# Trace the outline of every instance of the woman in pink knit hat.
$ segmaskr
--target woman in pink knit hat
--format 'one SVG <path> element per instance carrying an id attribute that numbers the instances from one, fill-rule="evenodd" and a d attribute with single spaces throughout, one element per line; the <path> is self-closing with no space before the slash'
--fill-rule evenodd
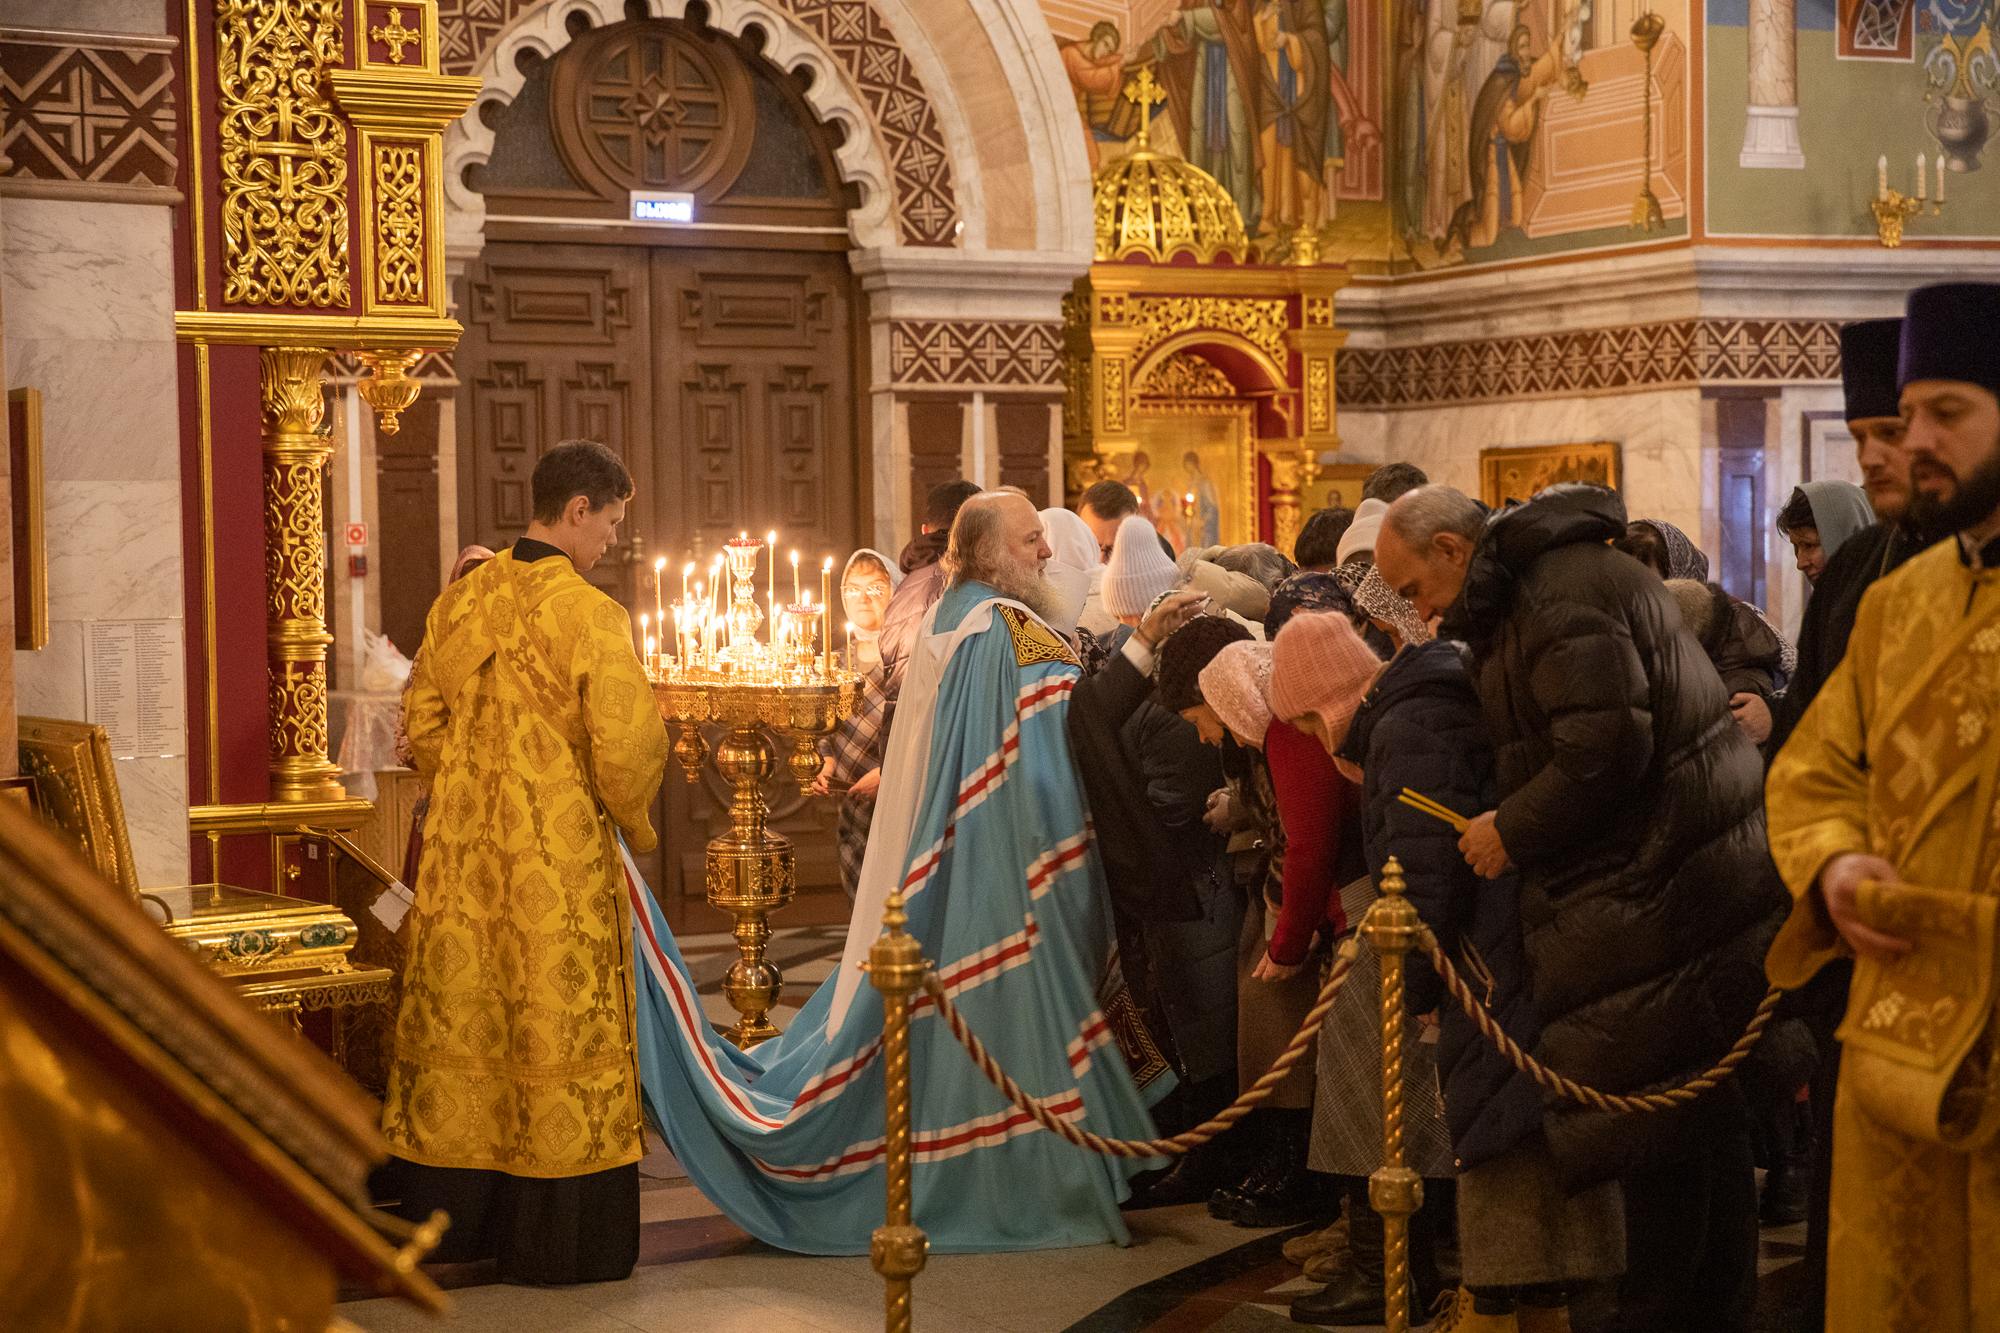
<path id="1" fill-rule="evenodd" d="M 1453 642 L 1413 642 L 1382 667 L 1343 616 L 1301 614 L 1288 623 L 1274 644 L 1271 701 L 1276 716 L 1289 719 L 1362 773 L 1360 819 L 1371 876 L 1395 857 L 1413 905 L 1513 1038 L 1531 1049 L 1537 1036 L 1521 940 L 1516 879 L 1511 873 L 1485 882 L 1464 862 L 1453 826 L 1398 800 L 1405 787 L 1468 816 L 1495 805 L 1493 755 L 1476 694 Z M 1458 1333 L 1566 1333 L 1569 1290 L 1585 1281 L 1613 1276 L 1623 1268 L 1623 1215 L 1615 1181 L 1569 1197 L 1542 1134 L 1542 1091 L 1484 1040 L 1426 963 L 1414 960 L 1406 972 L 1407 1014 L 1404 1032 L 1406 1162 L 1427 1178 L 1456 1175 L 1463 1287 L 1438 1307 Z M 1320 1035 L 1321 1106 L 1340 1110 L 1316 1119 L 1312 1164 L 1318 1171 L 1363 1172 L 1379 1162 L 1382 1127 L 1378 1097 L 1329 1097 L 1329 1086 L 1377 1088 L 1381 1057 L 1379 978 L 1372 952 L 1366 949 Z M 1381 1309 L 1380 1222 L 1361 1193 L 1349 1197 L 1353 1270 L 1349 1283 L 1297 1298 L 1293 1317 L 1300 1322 L 1347 1323 Z M 1412 1218 L 1412 1269 L 1420 1297 L 1435 1238 L 1434 1209 L 1428 1204 Z M 1366 909 L 1359 899 L 1348 904 L 1351 919 Z"/>
<path id="2" fill-rule="evenodd" d="M 1247 779 L 1238 784 L 1264 823 L 1273 858 L 1261 892 L 1251 896 L 1238 955 L 1238 1049 L 1240 1086 L 1256 1081 L 1299 1028 L 1317 998 L 1319 969 L 1306 966 L 1343 928 L 1339 892 L 1342 852 L 1358 874 L 1360 846 L 1354 835 L 1356 791 L 1336 770 L 1323 748 L 1272 714 L 1269 698 L 1271 645 L 1238 640 L 1221 649 L 1198 675 L 1201 702 L 1182 711 L 1208 742 L 1235 753 Z M 1253 1177 L 1237 1190 L 1238 1197 L 1211 1201 L 1211 1212 L 1234 1217 L 1242 1225 L 1281 1225 L 1327 1215 L 1339 1205 L 1307 1167 L 1316 1080 L 1303 1060 L 1263 1106 L 1267 1143 L 1264 1178 Z"/>

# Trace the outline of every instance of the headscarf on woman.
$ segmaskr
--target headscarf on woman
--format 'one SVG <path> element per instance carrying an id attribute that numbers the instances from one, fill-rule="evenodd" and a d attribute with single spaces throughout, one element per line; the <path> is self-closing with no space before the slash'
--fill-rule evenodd
<path id="1" fill-rule="evenodd" d="M 1050 620 L 1050 626 L 1065 636 L 1074 636 L 1092 591 L 1092 571 L 1102 564 L 1098 542 L 1082 518 L 1068 509 L 1052 507 L 1041 511 L 1044 538 L 1053 553 L 1044 568 L 1044 576 L 1060 595 L 1063 610 L 1060 616 Z"/>
<path id="2" fill-rule="evenodd" d="M 1633 520 L 1653 529 L 1658 535 L 1665 549 L 1668 565 L 1665 577 L 1669 579 L 1691 579 L 1701 582 L 1708 581 L 1708 561 L 1706 555 L 1676 526 L 1664 520 L 1652 519 Z"/>
<path id="3" fill-rule="evenodd" d="M 1227 644 L 1199 674 L 1199 686 L 1204 699 L 1239 741 L 1261 748 L 1273 717 L 1268 693 L 1272 670 L 1271 644 L 1239 641 Z"/>
<path id="4" fill-rule="evenodd" d="M 1811 508 L 1822 554 L 1828 561 L 1847 540 L 1877 520 L 1864 490 L 1848 482 L 1835 480 L 1805 482 L 1794 493 L 1803 492 Z"/>

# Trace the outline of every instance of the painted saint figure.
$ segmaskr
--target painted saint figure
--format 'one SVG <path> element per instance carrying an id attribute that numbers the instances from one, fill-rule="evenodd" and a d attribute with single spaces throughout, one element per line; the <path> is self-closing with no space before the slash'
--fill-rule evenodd
<path id="1" fill-rule="evenodd" d="M 1189 545 L 1207 547 L 1220 544 L 1220 511 L 1219 494 L 1213 481 L 1203 473 L 1201 458 L 1197 452 L 1190 450 L 1183 455 L 1184 490 L 1195 497 L 1195 512 Z"/>

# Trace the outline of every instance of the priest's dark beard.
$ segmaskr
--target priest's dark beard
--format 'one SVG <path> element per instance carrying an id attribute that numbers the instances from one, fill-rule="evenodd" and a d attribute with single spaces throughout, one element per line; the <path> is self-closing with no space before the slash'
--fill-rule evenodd
<path id="1" fill-rule="evenodd" d="M 1926 540 L 1934 541 L 1979 525 L 2000 509 L 2000 446 L 1996 448 L 1976 465 L 1969 475 L 1960 480 L 1954 494 L 1946 501 L 1920 489 L 1913 493 L 1904 524 Z"/>

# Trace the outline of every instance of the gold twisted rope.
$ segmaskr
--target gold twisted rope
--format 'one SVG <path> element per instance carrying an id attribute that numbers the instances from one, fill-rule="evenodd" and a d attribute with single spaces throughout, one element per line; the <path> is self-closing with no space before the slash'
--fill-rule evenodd
<path id="1" fill-rule="evenodd" d="M 1073 1145 L 1105 1156 L 1130 1157 L 1181 1155 L 1228 1129 L 1268 1096 L 1296 1064 L 1332 1006 L 1353 965 L 1358 945 L 1352 939 L 1343 943 L 1317 1001 L 1290 1042 L 1256 1083 L 1210 1120 L 1171 1138 L 1148 1140 L 1109 1139 L 1083 1129 L 1058 1116 L 1019 1086 L 999 1065 L 951 1001 L 934 973 L 925 975 L 924 987 L 951 1031 L 985 1077 L 1015 1106 Z M 1448 988 L 1482 1032 L 1517 1067 L 1543 1087 L 1599 1111 L 1625 1113 L 1661 1110 L 1689 1102 L 1731 1076 L 1759 1042 L 1784 991 L 1772 987 L 1738 1040 L 1718 1063 L 1679 1087 L 1662 1092 L 1637 1095 L 1607 1094 L 1580 1084 L 1543 1066 L 1508 1036 L 1450 962 L 1427 927 L 1422 929 L 1421 944 Z"/>
<path id="2" fill-rule="evenodd" d="M 1422 928 L 1420 938 L 1430 960 L 1456 999 L 1485 1036 L 1519 1069 L 1545 1088 L 1599 1111 L 1624 1113 L 1662 1110 L 1689 1102 L 1731 1076 L 1759 1042 L 1784 992 L 1776 986 L 1769 990 L 1741 1036 L 1720 1061 L 1685 1084 L 1663 1092 L 1637 1095 L 1606 1094 L 1551 1071 L 1519 1047 L 1460 976 L 1428 928 Z"/>
<path id="3" fill-rule="evenodd" d="M 987 1079 L 1018 1108 L 1073 1145 L 1103 1155 L 1127 1158 L 1180 1155 L 1224 1132 L 1265 1099 L 1296 1065 L 1333 1005 L 1355 961 L 1358 947 L 1352 939 L 1343 943 L 1314 1007 L 1305 1017 L 1298 1031 L 1262 1077 L 1214 1117 L 1172 1138 L 1149 1140 L 1109 1139 L 1083 1129 L 1058 1116 L 1019 1086 L 999 1065 L 949 999 L 936 973 L 927 973 L 923 986 L 951 1031 Z"/>

